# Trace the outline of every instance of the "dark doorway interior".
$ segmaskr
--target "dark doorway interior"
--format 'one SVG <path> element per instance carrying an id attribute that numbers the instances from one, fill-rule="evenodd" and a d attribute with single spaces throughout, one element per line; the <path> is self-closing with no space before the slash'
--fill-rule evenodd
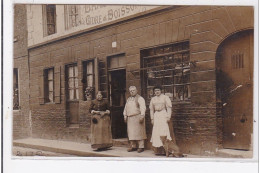
<path id="1" fill-rule="evenodd" d="M 126 101 L 125 95 L 126 89 L 126 71 L 125 69 L 122 69 L 118 70 L 110 71 L 110 82 L 109 80 L 110 88 L 110 99 L 111 109 L 112 129 L 112 133 L 113 139 L 124 138 L 128 137 L 127 136 L 127 130 L 126 125 L 124 122 L 123 112 Z"/>

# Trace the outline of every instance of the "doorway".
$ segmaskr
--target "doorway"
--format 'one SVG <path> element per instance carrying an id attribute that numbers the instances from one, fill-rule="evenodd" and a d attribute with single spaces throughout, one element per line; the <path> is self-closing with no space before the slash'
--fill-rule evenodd
<path id="1" fill-rule="evenodd" d="M 70 127 L 77 126 L 79 123 L 79 96 L 78 77 L 78 69 L 77 64 L 73 64 L 71 65 L 67 65 L 66 67 L 66 71 L 65 76 L 66 74 L 66 81 L 65 79 L 66 85 L 66 105 L 67 119 L 67 123 Z"/>
<path id="2" fill-rule="evenodd" d="M 223 147 L 226 148 L 237 149 L 250 150 L 252 139 L 251 139 L 253 128 L 253 30 L 240 32 L 231 36 L 224 41 L 218 49 L 217 54 L 216 60 L 217 74 L 217 87 L 217 97 L 221 104 L 222 109 L 223 123 Z"/>
<path id="3" fill-rule="evenodd" d="M 109 72 L 109 76 L 110 98 L 111 111 L 112 129 L 112 133 L 113 139 L 124 138 L 128 137 L 127 136 L 127 129 L 125 121 L 124 123 L 124 118 L 123 114 L 124 108 L 126 101 L 125 93 L 126 91 L 126 71 L 125 69 L 122 69 L 118 70 L 114 70 Z"/>

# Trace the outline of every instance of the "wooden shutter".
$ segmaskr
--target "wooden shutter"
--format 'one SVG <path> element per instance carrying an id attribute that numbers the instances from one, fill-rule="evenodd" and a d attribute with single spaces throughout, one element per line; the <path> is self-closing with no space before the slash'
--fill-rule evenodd
<path id="1" fill-rule="evenodd" d="M 60 78 L 61 74 L 61 67 L 59 66 L 57 67 L 55 67 L 54 70 L 54 88 L 55 86 L 54 91 L 55 97 L 54 99 L 55 103 L 61 103 L 61 76 Z"/>
<path id="2" fill-rule="evenodd" d="M 95 81 L 95 90 L 96 92 L 99 91 L 99 61 L 97 57 L 94 59 L 94 67 Z"/>
<path id="3" fill-rule="evenodd" d="M 45 79 L 44 75 L 44 71 L 43 69 L 40 73 L 39 78 L 39 104 L 44 104 L 44 79 Z"/>

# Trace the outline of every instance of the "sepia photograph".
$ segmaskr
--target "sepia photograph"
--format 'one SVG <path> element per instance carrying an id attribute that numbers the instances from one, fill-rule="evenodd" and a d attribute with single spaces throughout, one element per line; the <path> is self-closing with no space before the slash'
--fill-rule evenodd
<path id="1" fill-rule="evenodd" d="M 214 158 L 253 159 L 255 138 L 258 131 L 252 130 L 256 124 L 254 112 L 254 73 L 255 46 L 254 41 L 255 19 L 255 6 L 195 5 L 87 4 L 47 4 L 13 3 L 13 73 L 12 158 L 41 157 L 48 158 L 57 157 L 64 158 L 69 157 L 122 158 L 146 158 L 165 159 Z"/>

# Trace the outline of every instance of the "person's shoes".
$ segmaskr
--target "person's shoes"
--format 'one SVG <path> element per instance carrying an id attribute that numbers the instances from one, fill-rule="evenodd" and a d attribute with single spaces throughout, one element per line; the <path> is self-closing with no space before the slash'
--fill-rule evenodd
<path id="1" fill-rule="evenodd" d="M 139 153 L 143 152 L 145 150 L 142 148 L 140 148 L 136 151 Z"/>
<path id="2" fill-rule="evenodd" d="M 138 149 L 136 148 L 130 148 L 126 150 L 129 152 L 136 151 Z"/>

